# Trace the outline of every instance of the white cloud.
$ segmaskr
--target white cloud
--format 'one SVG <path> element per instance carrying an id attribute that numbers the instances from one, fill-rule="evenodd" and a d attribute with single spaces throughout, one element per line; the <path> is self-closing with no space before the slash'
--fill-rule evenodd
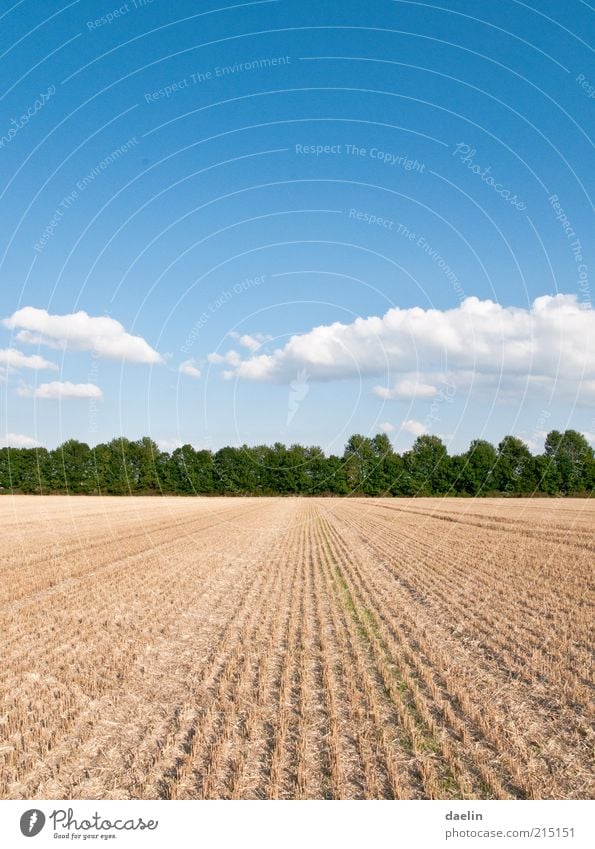
<path id="1" fill-rule="evenodd" d="M 176 449 L 188 444 L 196 451 L 208 450 L 210 446 L 199 443 L 193 443 L 188 440 L 184 442 L 178 438 L 164 438 L 160 439 L 155 439 L 156 443 L 160 450 L 169 452 L 170 453 Z"/>
<path id="2" fill-rule="evenodd" d="M 207 358 L 209 363 L 214 364 L 222 364 L 224 363 L 236 367 L 241 366 L 242 362 L 241 358 L 237 351 L 232 349 L 224 355 L 217 353 L 210 353 Z"/>
<path id="3" fill-rule="evenodd" d="M 225 355 L 211 355 L 210 362 L 232 365 L 226 376 L 258 381 L 287 382 L 301 369 L 307 369 L 313 381 L 398 374 L 399 378 L 394 388 L 385 389 L 384 397 L 433 397 L 437 384 L 445 373 L 455 377 L 457 385 L 517 397 L 529 388 L 537 393 L 555 389 L 565 394 L 580 393 L 584 398 L 595 397 L 595 311 L 582 308 L 574 294 L 537 297 L 530 308 L 504 307 L 492 301 L 469 297 L 455 308 L 448 310 L 414 308 L 406 309 L 392 308 L 382 317 L 359 318 L 349 324 L 336 323 L 316 327 L 308 332 L 293 336 L 284 346 L 266 354 L 255 353 L 242 360 L 235 351 Z"/>
<path id="4" fill-rule="evenodd" d="M 102 390 L 94 384 L 89 383 L 81 384 L 75 384 L 70 382 L 55 381 L 47 383 L 41 384 L 34 389 L 26 387 L 21 387 L 16 392 L 23 397 L 33 397 L 38 399 L 51 400 L 78 399 L 101 399 L 103 396 Z"/>
<path id="5" fill-rule="evenodd" d="M 188 359 L 180 364 L 179 369 L 180 373 L 193 378 L 198 379 L 201 377 L 201 372 L 199 368 L 198 368 L 194 359 Z"/>
<path id="6" fill-rule="evenodd" d="M 428 429 L 424 423 L 413 419 L 409 419 L 402 422 L 401 426 L 401 430 L 411 434 L 417 437 L 428 433 Z"/>
<path id="7" fill-rule="evenodd" d="M 4 366 L 8 370 L 14 370 L 22 368 L 35 369 L 46 369 L 57 370 L 57 366 L 51 362 L 38 355 L 27 355 L 20 351 L 14 348 L 0 349 L 0 365 Z"/>
<path id="8" fill-rule="evenodd" d="M 528 438 L 519 433 L 519 436 L 528 446 L 533 453 L 535 453 L 543 451 L 546 437 L 547 437 L 548 431 L 542 430 L 536 430 Z"/>
<path id="9" fill-rule="evenodd" d="M 171 452 L 177 448 L 182 447 L 183 443 L 178 439 L 157 439 L 156 442 L 158 446 L 161 451 Z"/>
<path id="10" fill-rule="evenodd" d="M 0 439 L 0 447 L 27 448 L 39 447 L 40 443 L 35 439 L 24 434 L 12 433 L 6 433 L 5 437 Z"/>
<path id="11" fill-rule="evenodd" d="M 252 352 L 254 352 L 260 348 L 264 342 L 269 340 L 273 337 L 259 333 L 257 333 L 252 335 L 248 334 L 241 335 L 234 331 L 233 331 L 228 334 L 229 336 L 237 341 L 241 346 L 246 348 Z"/>
<path id="12" fill-rule="evenodd" d="M 51 315 L 45 310 L 32 307 L 24 307 L 2 322 L 10 329 L 20 329 L 16 336 L 19 341 L 31 344 L 41 344 L 62 350 L 77 351 L 94 351 L 97 356 L 136 363 L 152 364 L 163 363 L 163 357 L 148 344 L 142 337 L 129 334 L 119 322 L 109 317 L 92 317 L 82 310 L 76 313 L 61 315 Z"/>
<path id="13" fill-rule="evenodd" d="M 389 422 L 384 422 L 379 425 L 379 430 L 383 433 L 387 434 L 392 433 L 396 430 L 395 426 Z"/>
<path id="14" fill-rule="evenodd" d="M 425 399 L 435 397 L 438 393 L 438 388 L 432 384 L 424 383 L 418 380 L 416 376 L 400 379 L 392 388 L 380 386 L 374 387 L 374 393 L 379 397 L 385 400 L 404 399 Z"/>

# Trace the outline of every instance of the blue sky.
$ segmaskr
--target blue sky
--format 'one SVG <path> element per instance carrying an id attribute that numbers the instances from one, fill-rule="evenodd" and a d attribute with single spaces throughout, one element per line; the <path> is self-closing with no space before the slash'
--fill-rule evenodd
<path id="1" fill-rule="evenodd" d="M 121 433 L 134 438 L 147 433 L 165 447 L 300 441 L 340 452 L 349 433 L 386 431 L 400 450 L 421 432 L 439 433 L 456 452 L 478 435 L 496 442 L 507 432 L 518 434 L 538 451 L 548 429 L 574 427 L 595 438 L 595 326 L 591 306 L 594 83 L 593 12 L 584 2 L 391 2 L 327 4 L 281 0 L 240 4 L 140 2 L 19 2 L 0 6 L 0 344 L 1 442 L 54 445 L 72 436 L 93 444 Z"/>

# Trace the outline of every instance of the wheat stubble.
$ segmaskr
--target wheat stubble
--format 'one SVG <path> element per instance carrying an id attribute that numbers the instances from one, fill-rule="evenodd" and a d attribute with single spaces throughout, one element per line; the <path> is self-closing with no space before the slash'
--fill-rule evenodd
<path id="1" fill-rule="evenodd" d="M 228 798 L 592 798 L 593 792 L 592 630 L 595 505 L 587 500 L 325 499 L 271 498 L 87 498 L 7 496 L 0 499 L 0 798 L 152 798 L 175 799 Z"/>

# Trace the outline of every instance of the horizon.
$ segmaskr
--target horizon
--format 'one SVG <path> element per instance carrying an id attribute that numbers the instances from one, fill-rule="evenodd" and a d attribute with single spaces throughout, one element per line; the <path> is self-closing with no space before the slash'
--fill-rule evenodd
<path id="1" fill-rule="evenodd" d="M 0 444 L 0 450 L 42 449 L 50 452 L 58 450 L 68 443 L 73 441 L 86 446 L 92 451 L 100 445 L 106 445 L 119 440 L 123 440 L 133 443 L 138 443 L 145 439 L 151 440 L 161 452 L 171 454 L 177 449 L 189 446 L 196 452 L 207 451 L 214 454 L 219 451 L 228 448 L 239 450 L 245 447 L 249 449 L 263 448 L 273 448 L 277 443 L 288 449 L 295 445 L 307 449 L 320 449 L 326 457 L 341 455 L 334 452 L 325 451 L 319 444 L 294 442 L 290 443 L 281 442 L 277 440 L 267 443 L 262 442 L 212 445 L 185 443 L 166 443 L 155 440 L 148 434 L 132 437 L 122 434 L 94 443 L 73 437 L 69 437 L 53 446 L 38 444 L 19 445 L 15 444 Z M 444 446 L 449 456 L 460 456 L 468 452 L 471 445 L 474 441 L 482 441 L 487 443 L 496 449 L 508 436 L 518 439 L 525 445 L 532 456 L 538 456 L 543 453 L 545 446 L 539 447 L 513 434 L 502 434 L 500 438 L 493 441 L 478 437 L 471 439 L 465 450 L 455 452 L 451 452 L 448 445 L 438 434 L 424 433 L 411 436 L 411 445 L 399 451 L 390 440 L 390 435 L 380 429 L 376 433 L 364 435 L 355 433 L 350 435 L 344 444 L 345 449 L 351 437 L 360 436 L 370 439 L 377 437 L 387 437 L 391 448 L 397 455 L 410 451 L 421 436 L 433 436 L 438 438 Z M 553 432 L 563 433 L 569 430 L 575 430 L 569 428 L 564 430 L 554 427 L 549 427 L 540 438 L 545 442 L 546 437 Z M 576 431 L 591 446 L 591 441 L 586 434 L 580 431 Z"/>

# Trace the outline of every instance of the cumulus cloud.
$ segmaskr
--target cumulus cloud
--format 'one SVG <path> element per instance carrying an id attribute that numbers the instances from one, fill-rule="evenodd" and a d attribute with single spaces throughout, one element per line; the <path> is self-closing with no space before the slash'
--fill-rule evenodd
<path id="1" fill-rule="evenodd" d="M 82 311 L 70 314 L 52 315 L 45 310 L 32 307 L 24 307 L 2 322 L 10 329 L 18 330 L 16 338 L 23 343 L 44 345 L 61 350 L 78 351 L 93 351 L 97 356 L 110 359 L 123 360 L 133 363 L 150 364 L 162 363 L 165 359 L 147 343 L 142 337 L 129 334 L 119 322 L 109 317 L 93 317 Z"/>
<path id="2" fill-rule="evenodd" d="M 269 341 L 272 337 L 264 334 L 258 333 L 252 335 L 246 334 L 241 335 L 234 331 L 233 331 L 228 335 L 237 341 L 242 347 L 246 348 L 252 352 L 254 352 L 260 348 L 265 341 Z"/>
<path id="3" fill-rule="evenodd" d="M 35 439 L 26 435 L 17 433 L 6 433 L 4 437 L 0 438 L 0 447 L 27 448 L 39 447 L 40 443 Z"/>
<path id="4" fill-rule="evenodd" d="M 499 392 L 523 393 L 528 386 L 536 390 L 574 392 L 578 390 L 585 396 L 595 396 L 595 312 L 583 308 L 574 294 L 536 297 L 530 308 L 505 307 L 492 301 L 469 297 L 454 309 L 392 308 L 382 316 L 359 318 L 350 324 L 336 323 L 316 327 L 305 333 L 292 336 L 285 345 L 269 353 L 254 353 L 242 359 L 236 351 L 210 356 L 210 362 L 228 364 L 225 376 L 257 381 L 286 382 L 301 369 L 306 369 L 314 381 L 380 376 L 389 372 L 400 376 L 394 387 L 377 387 L 376 393 L 385 398 L 430 398 L 439 392 L 437 385 L 445 374 L 457 376 L 457 386 L 487 387 Z"/>
<path id="5" fill-rule="evenodd" d="M 44 383 L 39 385 L 33 389 L 26 387 L 22 387 L 17 390 L 18 394 L 24 397 L 33 397 L 38 399 L 51 400 L 78 399 L 101 399 L 103 395 L 102 391 L 97 385 L 90 383 L 77 384 L 66 381 L 52 381 L 54 382 Z"/>
<path id="6" fill-rule="evenodd" d="M 223 355 L 215 352 L 208 355 L 208 362 L 215 365 L 224 363 L 235 367 L 239 367 L 243 364 L 241 358 L 238 352 L 232 349 Z M 229 376 L 233 376 L 235 372 L 231 372 Z"/>
<path id="7" fill-rule="evenodd" d="M 401 430 L 411 434 L 417 437 L 428 433 L 428 429 L 424 423 L 413 419 L 409 419 L 402 422 L 401 426 Z"/>
<path id="8" fill-rule="evenodd" d="M 57 370 L 57 366 L 53 363 L 38 355 L 27 355 L 20 351 L 14 348 L 9 348 L 5 349 L 0 349 L 0 365 L 10 371 L 23 368 L 40 370 L 43 369 Z"/>
<path id="9" fill-rule="evenodd" d="M 379 428 L 380 432 L 387 434 L 392 433 L 396 430 L 395 426 L 389 422 L 384 422 L 379 425 Z"/>
<path id="10" fill-rule="evenodd" d="M 438 388 L 434 385 L 420 381 L 417 376 L 402 378 L 392 387 L 375 386 L 374 392 L 377 396 L 385 400 L 392 400 L 397 399 L 408 400 L 417 398 L 422 399 L 432 398 L 438 394 Z"/>
<path id="11" fill-rule="evenodd" d="M 180 373 L 198 380 L 201 376 L 201 372 L 196 363 L 195 359 L 188 359 L 180 364 L 179 369 Z"/>

